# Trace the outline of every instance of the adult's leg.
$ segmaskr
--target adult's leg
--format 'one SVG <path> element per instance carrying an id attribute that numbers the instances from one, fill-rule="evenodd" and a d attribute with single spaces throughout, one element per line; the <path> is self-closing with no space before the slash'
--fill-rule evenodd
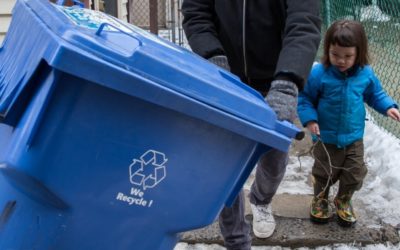
<path id="1" fill-rule="evenodd" d="M 270 203 L 278 188 L 284 176 L 286 170 L 286 166 L 288 161 L 288 153 L 280 151 L 275 149 L 271 149 L 271 150 L 264 154 L 259 161 L 257 165 L 255 179 L 251 187 L 250 197 L 250 203 L 257 205 L 264 205 Z"/>
<path id="2" fill-rule="evenodd" d="M 250 227 L 248 223 L 245 219 L 245 208 L 244 195 L 242 190 L 238 195 L 233 204 L 232 207 L 225 207 L 221 212 L 219 218 L 219 224 L 222 235 L 224 239 L 225 247 L 229 250 L 251 250 L 251 244 Z"/>

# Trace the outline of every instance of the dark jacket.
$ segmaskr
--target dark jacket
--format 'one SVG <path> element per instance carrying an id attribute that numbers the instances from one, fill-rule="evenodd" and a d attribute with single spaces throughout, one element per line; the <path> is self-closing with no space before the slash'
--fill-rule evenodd
<path id="1" fill-rule="evenodd" d="M 319 0 L 184 0 L 182 6 L 182 12 L 184 16 L 183 26 L 190 45 L 194 52 L 205 58 L 209 58 L 216 55 L 227 55 L 232 73 L 236 74 L 247 83 L 247 79 L 266 79 L 270 81 L 279 74 L 289 75 L 301 89 L 308 75 L 316 54 L 320 39 L 320 29 L 321 21 L 319 15 Z"/>

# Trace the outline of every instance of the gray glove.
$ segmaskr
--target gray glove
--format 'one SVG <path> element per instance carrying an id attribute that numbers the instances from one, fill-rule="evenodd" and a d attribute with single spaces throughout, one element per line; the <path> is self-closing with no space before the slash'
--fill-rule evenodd
<path id="1" fill-rule="evenodd" d="M 270 89 L 265 99 L 265 100 L 269 105 L 276 113 L 279 120 L 286 120 L 292 122 L 296 119 L 297 115 L 297 103 L 298 89 L 295 83 L 290 81 L 282 80 L 274 80 L 271 84 Z"/>
<path id="2" fill-rule="evenodd" d="M 219 55 L 217 56 L 213 56 L 207 60 L 214 64 L 228 71 L 230 71 L 230 68 L 227 57 L 223 55 Z"/>

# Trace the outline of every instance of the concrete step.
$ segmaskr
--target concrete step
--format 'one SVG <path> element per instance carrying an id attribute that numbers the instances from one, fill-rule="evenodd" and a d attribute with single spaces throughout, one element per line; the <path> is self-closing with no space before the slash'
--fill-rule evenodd
<path id="1" fill-rule="evenodd" d="M 351 228 L 342 228 L 336 222 L 336 217 L 334 216 L 329 223 L 321 225 L 310 222 L 308 214 L 310 202 L 312 197 L 308 195 L 298 195 L 282 194 L 275 196 L 272 205 L 273 212 L 277 223 L 276 229 L 273 235 L 267 239 L 260 239 L 253 236 L 253 246 L 278 246 L 295 248 L 300 247 L 314 247 L 339 243 L 356 243 L 364 245 L 390 242 L 396 244 L 400 241 L 398 230 L 392 226 L 375 221 L 371 218 L 361 209 L 357 210 L 359 217 L 358 222 Z M 205 228 L 186 232 L 182 236 L 181 241 L 192 244 L 200 243 L 209 244 L 218 244 L 223 245 L 223 240 L 217 222 Z M 358 202 L 354 202 L 355 209 L 358 207 L 362 208 L 362 204 Z M 246 217 L 251 224 L 252 215 L 248 214 Z M 248 207 L 245 211 L 250 211 Z"/>

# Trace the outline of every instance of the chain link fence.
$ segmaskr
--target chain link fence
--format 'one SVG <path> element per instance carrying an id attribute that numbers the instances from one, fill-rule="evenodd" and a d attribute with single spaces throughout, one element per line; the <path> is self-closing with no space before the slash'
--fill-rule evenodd
<path id="1" fill-rule="evenodd" d="M 368 36 L 369 46 L 369 50 L 371 58 L 371 65 L 379 78 L 384 88 L 391 97 L 398 103 L 400 102 L 400 8 L 400 0 L 324 0 L 322 7 L 322 16 L 324 21 L 323 30 L 323 34 L 326 28 L 336 20 L 343 19 L 351 19 L 359 21 L 364 25 Z M 369 112 L 376 123 L 398 138 L 400 138 L 400 128 L 399 123 L 379 114 L 375 111 L 368 107 Z M 319 55 L 322 53 L 322 40 L 320 48 Z"/>
<path id="2" fill-rule="evenodd" d="M 129 0 L 128 3 L 129 22 L 139 27 L 150 31 L 172 42 L 182 46 L 186 44 L 181 23 L 182 25 L 182 17 L 180 9 L 182 0 Z"/>

